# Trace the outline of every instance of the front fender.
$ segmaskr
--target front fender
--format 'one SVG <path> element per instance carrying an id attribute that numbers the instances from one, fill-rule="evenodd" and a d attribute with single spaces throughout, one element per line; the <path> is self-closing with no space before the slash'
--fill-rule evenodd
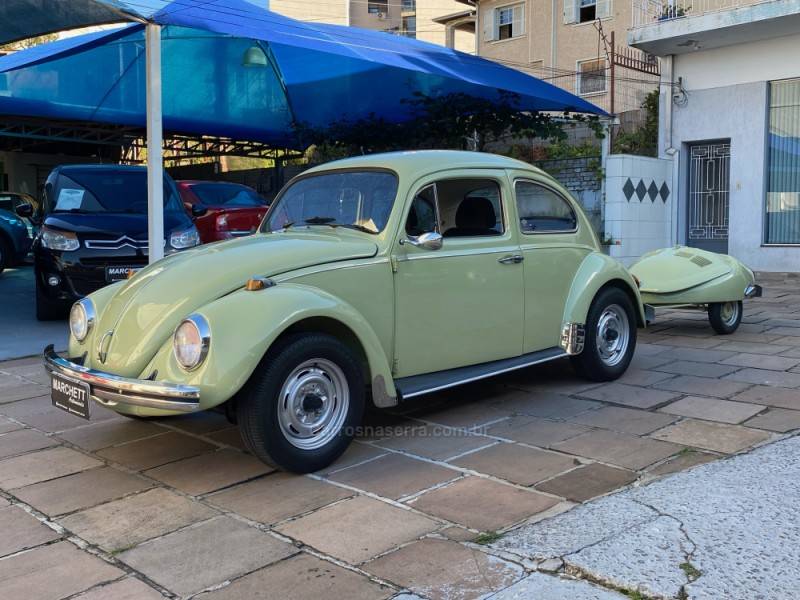
<path id="1" fill-rule="evenodd" d="M 187 372 L 179 366 L 172 351 L 172 337 L 165 343 L 141 375 L 146 377 L 157 369 L 157 379 L 200 387 L 201 408 L 211 408 L 229 399 L 242 388 L 269 348 L 281 334 L 294 324 L 311 317 L 326 317 L 337 321 L 348 327 L 358 339 L 367 359 L 375 402 L 380 406 L 389 406 L 395 403 L 396 394 L 389 364 L 379 340 L 369 323 L 351 305 L 328 293 L 310 286 L 288 283 L 281 283 L 273 287 L 258 291 L 239 290 L 214 301 L 196 311 L 207 319 L 211 330 L 211 341 L 208 356 L 198 370 Z"/>
<path id="2" fill-rule="evenodd" d="M 588 255 L 584 260 L 579 268 L 573 281 L 565 307 L 563 322 L 570 323 L 585 324 L 591 304 L 600 289 L 612 282 L 618 282 L 626 287 L 635 299 L 634 308 L 637 312 L 639 325 L 643 327 L 646 322 L 644 307 L 636 282 L 622 264 L 607 255 L 596 252 Z"/>

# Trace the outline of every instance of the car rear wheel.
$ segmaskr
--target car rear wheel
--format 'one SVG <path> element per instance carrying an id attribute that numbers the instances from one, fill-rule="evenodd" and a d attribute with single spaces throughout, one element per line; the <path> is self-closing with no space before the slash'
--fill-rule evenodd
<path id="1" fill-rule="evenodd" d="M 740 300 L 731 302 L 717 303 L 710 304 L 708 308 L 708 315 L 709 321 L 712 327 L 718 334 L 725 335 L 731 334 L 737 330 L 741 322 L 743 313 L 743 304 Z"/>
<path id="2" fill-rule="evenodd" d="M 69 307 L 65 306 L 64 303 L 53 301 L 46 297 L 40 286 L 37 275 L 35 306 L 37 320 L 42 321 L 48 321 L 65 319 L 68 315 L 69 311 Z"/>
<path id="3" fill-rule="evenodd" d="M 625 292 L 617 288 L 607 288 L 598 294 L 591 305 L 587 318 L 584 348 L 580 354 L 572 357 L 572 363 L 577 372 L 584 377 L 596 381 L 610 381 L 618 378 L 627 370 L 635 349 L 637 333 L 636 317 L 631 300 Z"/>
<path id="4" fill-rule="evenodd" d="M 346 450 L 363 415 L 365 392 L 361 365 L 350 349 L 336 338 L 325 334 L 307 333 L 289 336 L 269 351 L 257 368 L 238 402 L 237 419 L 242 437 L 249 450 L 262 461 L 296 473 L 313 472 L 330 465 Z"/>

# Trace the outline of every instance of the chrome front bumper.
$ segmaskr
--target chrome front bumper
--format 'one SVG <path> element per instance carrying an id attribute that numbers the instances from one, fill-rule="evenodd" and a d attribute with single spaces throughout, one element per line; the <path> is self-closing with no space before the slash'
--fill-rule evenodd
<path id="1" fill-rule="evenodd" d="M 88 368 L 61 357 L 54 350 L 53 344 L 44 349 L 44 365 L 48 372 L 56 372 L 67 378 L 84 382 L 89 385 L 91 398 L 103 406 L 113 408 L 117 406 L 128 407 L 140 407 L 187 413 L 200 411 L 200 392 L 197 387 L 156 381 L 126 378 Z"/>
<path id="2" fill-rule="evenodd" d="M 756 284 L 752 284 L 747 286 L 744 294 L 746 299 L 747 298 L 762 297 L 763 291 L 761 286 Z"/>

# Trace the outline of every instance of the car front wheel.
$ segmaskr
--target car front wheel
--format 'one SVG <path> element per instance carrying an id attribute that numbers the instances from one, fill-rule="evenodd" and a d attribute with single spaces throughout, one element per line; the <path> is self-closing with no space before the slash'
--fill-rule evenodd
<path id="1" fill-rule="evenodd" d="M 242 437 L 249 450 L 262 461 L 296 473 L 305 473 L 319 470 L 331 464 L 343 453 L 352 440 L 355 428 L 360 425 L 364 409 L 365 389 L 360 361 L 347 346 L 335 338 L 325 334 L 306 333 L 289 336 L 271 349 L 260 363 L 238 402 L 237 419 Z"/>
<path id="2" fill-rule="evenodd" d="M 632 359 L 636 343 L 637 329 L 635 312 L 631 300 L 625 292 L 617 288 L 607 288 L 599 293 L 592 303 L 587 318 L 584 348 L 580 354 L 572 357 L 573 366 L 580 375 L 595 381 L 610 381 L 618 378 L 626 371 Z"/>
<path id="3" fill-rule="evenodd" d="M 709 305 L 708 312 L 709 321 L 712 327 L 718 334 L 725 335 L 734 333 L 738 328 L 741 322 L 743 313 L 743 304 L 740 300 L 722 303 L 714 303 Z"/>

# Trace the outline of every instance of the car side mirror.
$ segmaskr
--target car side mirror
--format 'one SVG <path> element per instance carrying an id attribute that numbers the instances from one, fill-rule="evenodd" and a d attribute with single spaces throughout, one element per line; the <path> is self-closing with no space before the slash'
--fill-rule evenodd
<path id="1" fill-rule="evenodd" d="M 207 213 L 208 209 L 204 206 L 196 204 L 192 204 L 191 211 L 192 216 L 196 218 L 204 215 Z"/>
<path id="2" fill-rule="evenodd" d="M 401 245 L 407 243 L 413 246 L 429 250 L 438 250 L 442 248 L 443 242 L 443 238 L 441 234 L 437 232 L 428 232 L 418 235 L 420 236 L 406 238 L 400 241 Z"/>
<path id="3" fill-rule="evenodd" d="M 26 202 L 27 203 L 22 203 L 18 205 L 15 209 L 16 214 L 20 217 L 29 218 L 33 217 L 34 213 L 34 208 L 31 204 Z"/>

